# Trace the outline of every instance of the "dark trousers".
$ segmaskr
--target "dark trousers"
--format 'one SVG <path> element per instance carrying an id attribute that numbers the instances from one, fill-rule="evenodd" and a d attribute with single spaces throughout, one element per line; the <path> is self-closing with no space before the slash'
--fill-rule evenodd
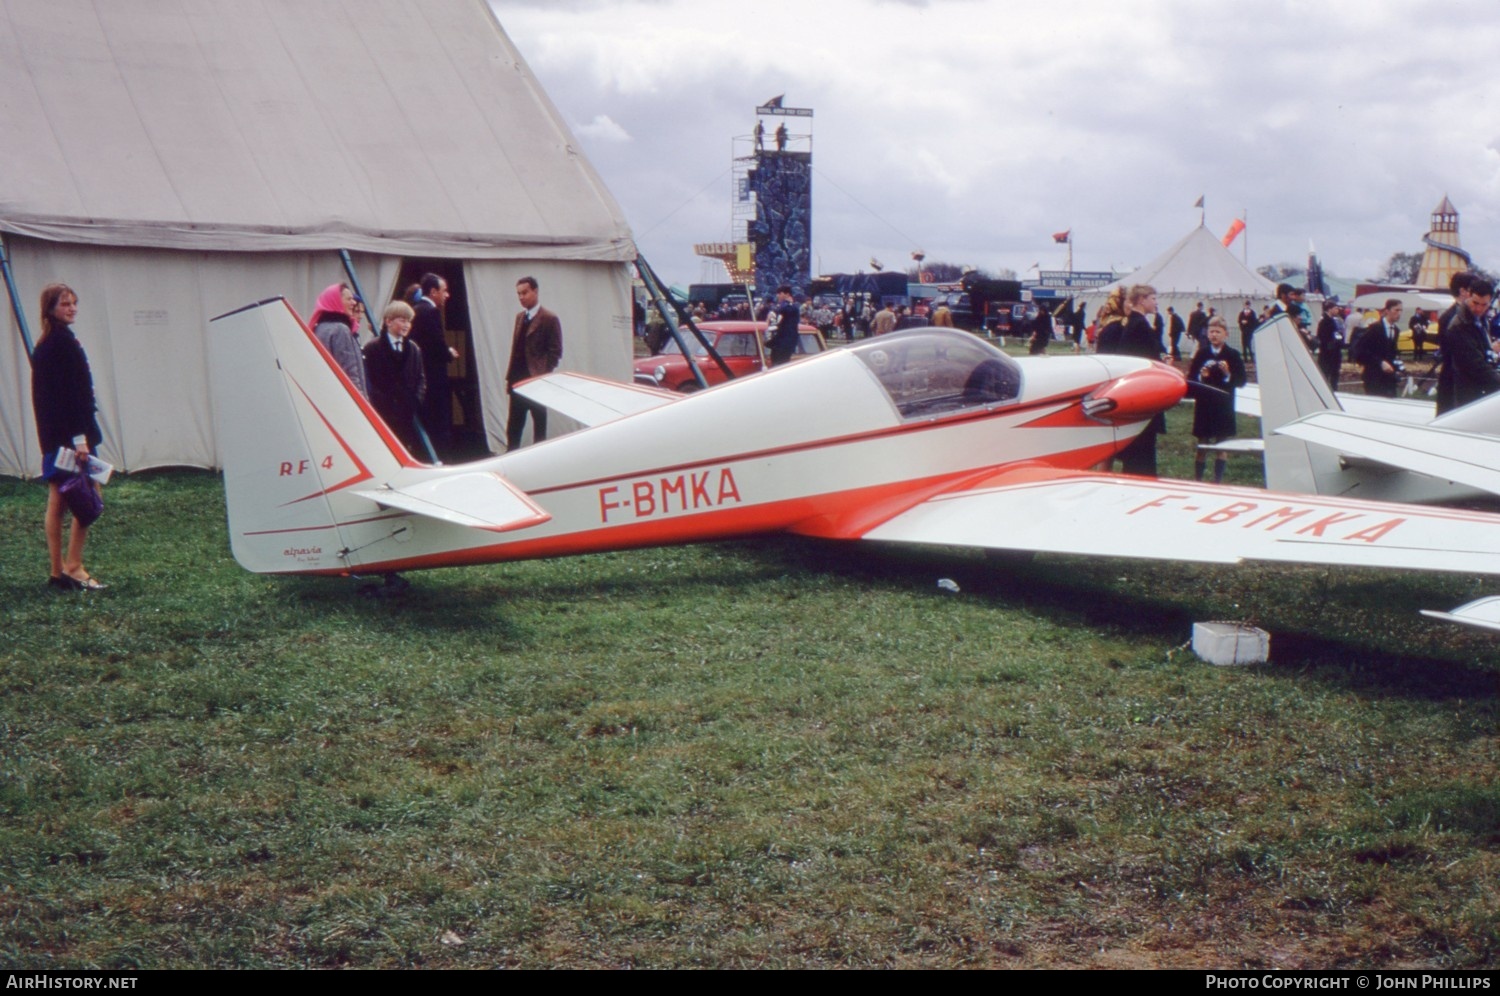
<path id="1" fill-rule="evenodd" d="M 1335 354 L 1320 354 L 1318 358 L 1318 366 L 1330 388 L 1337 392 L 1341 374 L 1342 356 Z"/>
<path id="2" fill-rule="evenodd" d="M 529 413 L 534 421 L 534 443 L 546 440 L 546 408 L 531 402 L 517 394 L 511 392 L 507 424 L 507 450 L 513 450 L 520 447 L 527 414 Z"/>
<path id="3" fill-rule="evenodd" d="M 1388 374 L 1379 368 L 1378 361 L 1374 368 L 1366 367 L 1364 374 L 1364 393 L 1368 395 L 1392 398 L 1398 398 L 1400 391 L 1400 377 L 1394 373 Z"/>
<path id="4" fill-rule="evenodd" d="M 1157 464 L 1157 435 L 1165 426 L 1164 416 L 1158 415 L 1148 424 L 1147 428 L 1128 445 L 1117 454 L 1121 461 L 1123 473 L 1148 477 L 1158 477 Z"/>
<path id="5" fill-rule="evenodd" d="M 427 371 L 427 393 L 420 410 L 423 427 L 440 457 L 448 451 L 452 437 L 452 395 L 446 365 L 440 365 Z"/>

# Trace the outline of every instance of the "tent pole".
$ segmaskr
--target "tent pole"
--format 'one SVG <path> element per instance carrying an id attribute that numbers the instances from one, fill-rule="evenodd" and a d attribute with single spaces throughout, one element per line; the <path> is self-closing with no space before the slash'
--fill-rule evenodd
<path id="1" fill-rule="evenodd" d="M 671 301 L 659 279 L 647 261 L 638 253 L 635 267 L 665 324 L 669 333 L 677 342 L 701 389 L 709 386 L 694 357 L 681 335 L 679 323 L 684 323 L 703 346 L 727 379 L 734 379 L 735 375 L 690 316 L 679 311 L 675 302 Z M 668 312 L 667 306 L 670 301 L 672 313 Z"/>
<path id="2" fill-rule="evenodd" d="M 22 338 L 29 362 L 33 352 L 33 345 L 24 311 L 14 279 L 10 261 L 5 245 L 3 236 L 0 236 L 0 266 L 13 312 Z"/>
<path id="3" fill-rule="evenodd" d="M 377 335 L 381 332 L 376 326 L 376 321 L 366 299 L 357 276 L 350 254 L 347 249 L 340 249 L 339 254 L 356 299 L 365 308 L 366 314 L 370 319 L 372 329 Z"/>
<path id="4" fill-rule="evenodd" d="M 340 249 L 339 254 L 355 297 L 364 307 L 367 316 L 370 320 L 372 330 L 377 337 L 383 333 L 383 328 L 377 327 L 377 322 L 360 285 L 350 254 L 347 249 Z M 438 466 L 442 464 L 418 415 L 414 414 L 413 421 L 432 465 Z"/>

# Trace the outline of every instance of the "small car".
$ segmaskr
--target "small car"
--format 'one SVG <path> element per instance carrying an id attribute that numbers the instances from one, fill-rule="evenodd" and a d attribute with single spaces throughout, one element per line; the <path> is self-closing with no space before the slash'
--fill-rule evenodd
<path id="1" fill-rule="evenodd" d="M 736 378 L 761 371 L 767 367 L 770 356 L 763 342 L 768 323 L 745 321 L 712 321 L 697 323 Z M 639 384 L 687 393 L 699 390 L 700 386 L 675 340 L 669 340 L 660 354 L 635 360 L 634 381 Z M 726 381 L 724 373 L 687 329 L 683 327 L 682 334 L 694 351 L 693 355 L 710 386 Z M 822 336 L 814 326 L 800 324 L 797 355 L 823 352 L 827 347 Z"/>

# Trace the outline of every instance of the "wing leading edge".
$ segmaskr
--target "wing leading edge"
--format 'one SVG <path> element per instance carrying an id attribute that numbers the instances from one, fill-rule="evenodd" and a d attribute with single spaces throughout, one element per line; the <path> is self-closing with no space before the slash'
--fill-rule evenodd
<path id="1" fill-rule="evenodd" d="M 1048 469 L 1000 475 L 974 487 L 929 498 L 863 534 L 868 540 L 1220 563 L 1248 560 L 1500 574 L 1500 515 L 1203 485 L 1190 482 L 1062 472 Z"/>

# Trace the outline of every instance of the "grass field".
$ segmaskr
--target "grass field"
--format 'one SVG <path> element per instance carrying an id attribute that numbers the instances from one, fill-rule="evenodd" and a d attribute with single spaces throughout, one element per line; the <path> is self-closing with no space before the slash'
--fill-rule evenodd
<path id="1" fill-rule="evenodd" d="M 1474 577 L 1309 569 L 1213 568 L 1047 556 L 1016 570 L 965 553 L 881 549 L 777 539 L 426 573 L 397 604 L 357 599 L 352 582 L 252 577 L 229 559 L 218 479 L 206 473 L 161 472 L 116 481 L 88 561 L 111 590 L 79 597 L 46 590 L 39 484 L 0 480 L 0 559 L 8 617 L 0 657 L 0 966 L 45 967 L 1039 966 L 1492 967 L 1500 963 L 1500 749 L 1495 641 L 1417 617 L 1494 590 Z M 1273 631 L 1273 662 L 1261 668 L 1213 669 L 1184 649 L 1194 619 L 1248 619 Z M 1165 440 L 1167 472 L 1188 473 L 1184 409 Z"/>

